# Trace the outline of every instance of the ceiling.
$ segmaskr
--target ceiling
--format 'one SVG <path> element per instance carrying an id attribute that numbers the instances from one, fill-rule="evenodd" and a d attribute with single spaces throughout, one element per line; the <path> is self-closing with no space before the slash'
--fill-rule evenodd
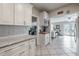
<path id="1" fill-rule="evenodd" d="M 34 6 L 35 7 L 39 9 L 39 10 L 43 10 L 50 11 L 63 6 L 69 4 L 67 3 L 32 3 Z"/>

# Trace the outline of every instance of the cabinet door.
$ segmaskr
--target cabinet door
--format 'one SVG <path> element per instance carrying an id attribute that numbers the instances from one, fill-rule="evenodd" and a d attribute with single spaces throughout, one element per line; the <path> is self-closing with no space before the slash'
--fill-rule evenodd
<path id="1" fill-rule="evenodd" d="M 32 21 L 32 6 L 28 4 L 26 4 L 25 9 L 25 25 L 29 25 L 27 26 L 31 25 Z"/>
<path id="2" fill-rule="evenodd" d="M 15 4 L 15 25 L 24 25 L 24 4 Z"/>
<path id="3" fill-rule="evenodd" d="M 2 3 L 4 4 L 0 4 L 0 24 L 5 24 L 12 25 L 13 23 L 13 4 L 7 3 Z"/>
<path id="4" fill-rule="evenodd" d="M 36 54 L 36 50 L 35 39 L 31 39 L 33 40 L 30 40 L 30 47 L 29 51 L 30 49 L 30 54 L 31 56 L 35 56 Z"/>
<path id="5" fill-rule="evenodd" d="M 29 48 L 30 48 L 29 44 L 30 45 L 28 40 L 27 42 L 26 40 L 25 44 L 26 46 L 26 52 L 25 52 L 27 57 L 28 55 L 29 57 L 30 52 Z"/>
<path id="6" fill-rule="evenodd" d="M 3 4 L 0 3 L 0 24 L 4 23 L 2 22 L 3 18 L 2 19 L 3 13 L 2 14 L 3 10 Z"/>
<path id="7" fill-rule="evenodd" d="M 45 44 L 46 46 L 49 42 L 50 44 L 50 41 L 49 34 L 46 34 L 45 37 Z"/>

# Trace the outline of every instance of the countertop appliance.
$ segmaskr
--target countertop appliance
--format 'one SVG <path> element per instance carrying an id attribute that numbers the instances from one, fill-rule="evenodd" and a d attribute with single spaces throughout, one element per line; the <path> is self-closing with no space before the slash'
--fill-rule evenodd
<path id="1" fill-rule="evenodd" d="M 29 31 L 29 35 L 37 35 L 37 26 L 32 26 Z"/>

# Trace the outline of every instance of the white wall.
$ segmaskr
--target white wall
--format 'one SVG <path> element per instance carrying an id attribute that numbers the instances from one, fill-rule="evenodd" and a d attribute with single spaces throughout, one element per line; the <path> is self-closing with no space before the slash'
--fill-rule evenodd
<path id="1" fill-rule="evenodd" d="M 68 13 L 65 13 L 69 10 L 71 15 L 71 13 L 79 12 L 79 4 L 70 4 L 65 6 L 64 6 L 53 11 L 50 11 L 49 13 L 50 17 L 59 16 L 66 15 Z M 60 15 L 56 15 L 58 14 L 56 13 L 60 11 L 63 11 L 64 13 Z"/>
<path id="2" fill-rule="evenodd" d="M 50 19 L 52 23 L 58 22 L 69 21 L 67 22 L 71 21 L 69 22 L 73 21 L 77 21 L 76 20 L 78 16 L 78 14 L 76 12 L 75 14 L 67 15 L 60 17 L 51 17 Z"/>

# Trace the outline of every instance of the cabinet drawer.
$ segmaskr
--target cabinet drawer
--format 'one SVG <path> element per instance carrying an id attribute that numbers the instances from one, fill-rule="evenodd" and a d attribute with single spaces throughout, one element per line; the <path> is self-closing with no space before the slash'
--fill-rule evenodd
<path id="1" fill-rule="evenodd" d="M 15 48 L 25 43 L 23 42 L 21 43 L 20 43 L 12 45 L 2 48 L 0 48 L 0 53 L 5 51 L 11 49 Z"/>
<path id="2" fill-rule="evenodd" d="M 18 56 L 25 56 L 26 55 L 26 51 L 23 51 L 19 53 Z"/>
<path id="3" fill-rule="evenodd" d="M 10 55 L 16 54 L 19 50 L 20 51 L 26 49 L 26 47 L 25 42 L 20 42 L 22 43 L 15 44 L 4 48 L 0 49 L 0 55 L 7 55 L 5 56 Z"/>
<path id="4" fill-rule="evenodd" d="M 26 55 L 24 54 L 29 55 L 29 52 L 30 40 L 28 41 L 26 41 L 14 44 L 0 49 L 0 56 L 8 56 L 21 55 Z M 24 51 L 25 51 L 25 52 L 24 53 Z"/>
<path id="5" fill-rule="evenodd" d="M 12 54 L 13 53 L 9 51 L 13 49 L 9 49 L 7 50 L 3 51 L 5 52 L 0 53 L 0 56 L 8 56 Z"/>
<path id="6" fill-rule="evenodd" d="M 29 54 L 29 46 L 28 44 L 25 48 L 21 48 L 23 49 L 21 50 L 15 54 L 13 55 L 16 56 L 26 56 L 24 55 L 28 56 Z"/>
<path id="7" fill-rule="evenodd" d="M 25 56 L 26 54 L 26 50 L 22 50 L 17 53 L 13 54 L 13 56 Z"/>
<path id="8" fill-rule="evenodd" d="M 12 56 L 29 56 L 29 48 L 28 50 L 24 50 L 17 53 Z"/>
<path id="9" fill-rule="evenodd" d="M 25 50 L 25 46 L 21 46 L 11 49 L 5 51 L 1 53 L 0 54 L 1 55 L 6 56 L 10 56 L 20 52 L 20 51 Z"/>

